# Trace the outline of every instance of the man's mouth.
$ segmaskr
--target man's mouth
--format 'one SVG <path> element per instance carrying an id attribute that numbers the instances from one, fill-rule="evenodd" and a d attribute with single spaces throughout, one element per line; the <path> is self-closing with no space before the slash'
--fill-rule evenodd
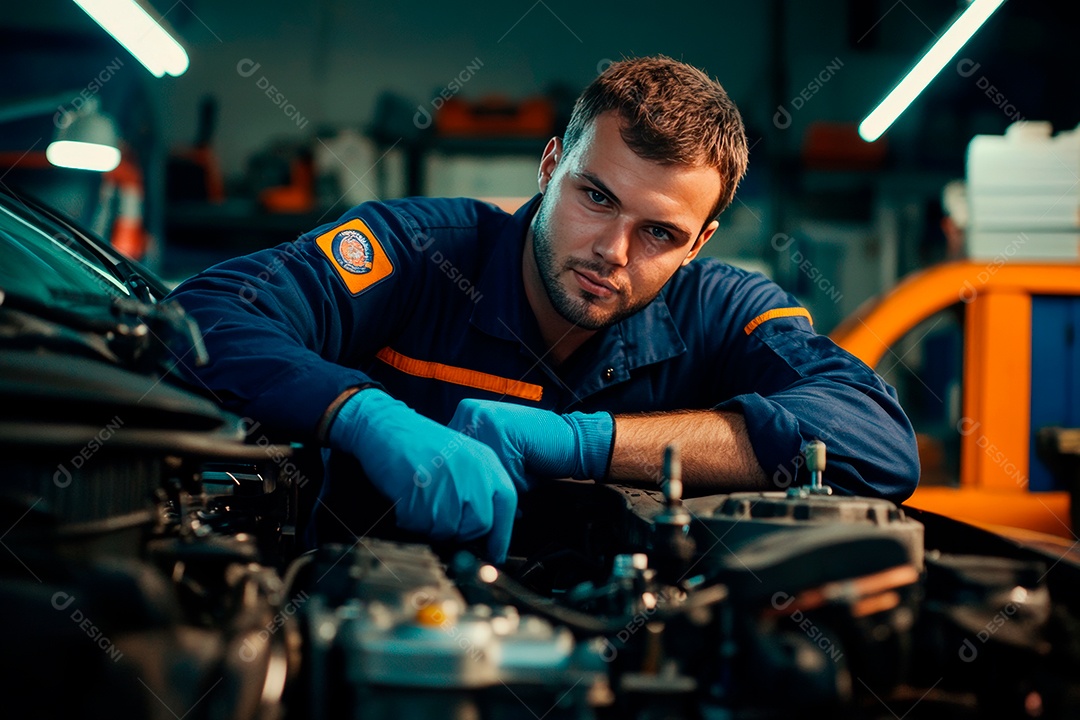
<path id="1" fill-rule="evenodd" d="M 600 277 L 592 273 L 571 268 L 574 275 L 575 279 L 581 287 L 589 293 L 605 299 L 611 297 L 617 293 L 617 289 L 611 282 Z"/>

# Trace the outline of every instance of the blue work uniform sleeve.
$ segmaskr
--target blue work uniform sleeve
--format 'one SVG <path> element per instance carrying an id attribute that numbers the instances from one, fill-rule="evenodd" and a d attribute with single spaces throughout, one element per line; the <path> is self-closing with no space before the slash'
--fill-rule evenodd
<path id="1" fill-rule="evenodd" d="M 842 494 L 883 497 L 900 503 L 911 495 L 918 483 L 919 465 L 915 433 L 892 388 L 868 366 L 813 329 L 808 318 L 790 311 L 801 309 L 793 298 L 761 275 L 749 275 L 741 281 L 728 312 L 725 347 L 720 348 L 725 400 L 715 407 L 720 410 L 736 410 L 744 416 L 750 440 L 757 459 L 778 490 L 808 481 L 801 454 L 802 444 L 817 438 L 827 445 L 826 483 Z"/>
<path id="2" fill-rule="evenodd" d="M 369 357 L 389 343 L 412 310 L 407 289 L 422 269 L 410 252 L 419 230 L 384 204 L 367 203 L 291 242 L 219 263 L 180 284 L 168 297 L 177 301 L 201 328 L 210 362 L 196 368 L 189 358 L 182 358 L 176 369 L 183 379 L 233 412 L 260 420 L 268 429 L 301 440 L 324 440 L 329 408 L 349 389 L 376 384 L 358 368 L 361 358 Z"/>

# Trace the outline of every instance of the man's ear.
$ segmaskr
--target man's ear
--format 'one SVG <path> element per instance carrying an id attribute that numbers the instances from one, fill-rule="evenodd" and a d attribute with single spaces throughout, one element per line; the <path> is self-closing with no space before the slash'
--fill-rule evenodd
<path id="1" fill-rule="evenodd" d="M 553 137 L 548 142 L 543 153 L 538 173 L 538 185 L 541 193 L 546 192 L 547 187 L 555 171 L 557 165 L 563 154 L 561 137 Z"/>
<path id="2" fill-rule="evenodd" d="M 706 226 L 702 232 L 694 242 L 692 247 L 687 256 L 681 264 L 685 266 L 695 258 L 699 252 L 714 234 L 719 224 L 717 220 L 713 220 Z"/>

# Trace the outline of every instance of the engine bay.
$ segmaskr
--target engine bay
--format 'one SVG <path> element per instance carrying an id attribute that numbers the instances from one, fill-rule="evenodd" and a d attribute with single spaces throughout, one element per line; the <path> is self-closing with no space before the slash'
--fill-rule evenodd
<path id="1" fill-rule="evenodd" d="M 2 674 L 8 706 L 19 717 L 98 716 L 153 718 L 581 718 L 982 717 L 1075 717 L 1080 708 L 1079 564 L 1069 549 L 1029 543 L 883 500 L 829 495 L 819 482 L 776 492 L 681 497 L 677 453 L 671 448 L 662 481 L 649 487 L 566 480 L 551 482 L 522 497 L 509 562 L 498 568 L 482 560 L 478 546 L 412 542 L 370 531 L 308 549 L 301 539 L 318 494 L 320 458 L 316 449 L 272 442 L 255 423 L 145 376 L 85 359 L 53 363 L 38 353 L 4 353 L 2 391 L 8 409 L 0 426 L 5 470 L 0 601 L 7 630 Z"/>

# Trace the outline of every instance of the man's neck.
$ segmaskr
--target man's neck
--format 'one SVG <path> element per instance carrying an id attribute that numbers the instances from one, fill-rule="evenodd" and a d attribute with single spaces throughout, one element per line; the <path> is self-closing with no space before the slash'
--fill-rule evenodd
<path id="1" fill-rule="evenodd" d="M 551 303 L 537 267 L 533 247 L 533 234 L 531 228 L 527 231 L 522 265 L 523 281 L 527 300 L 539 327 L 541 336 L 553 365 L 559 366 L 596 332 L 579 327 L 570 323 L 557 312 Z"/>

